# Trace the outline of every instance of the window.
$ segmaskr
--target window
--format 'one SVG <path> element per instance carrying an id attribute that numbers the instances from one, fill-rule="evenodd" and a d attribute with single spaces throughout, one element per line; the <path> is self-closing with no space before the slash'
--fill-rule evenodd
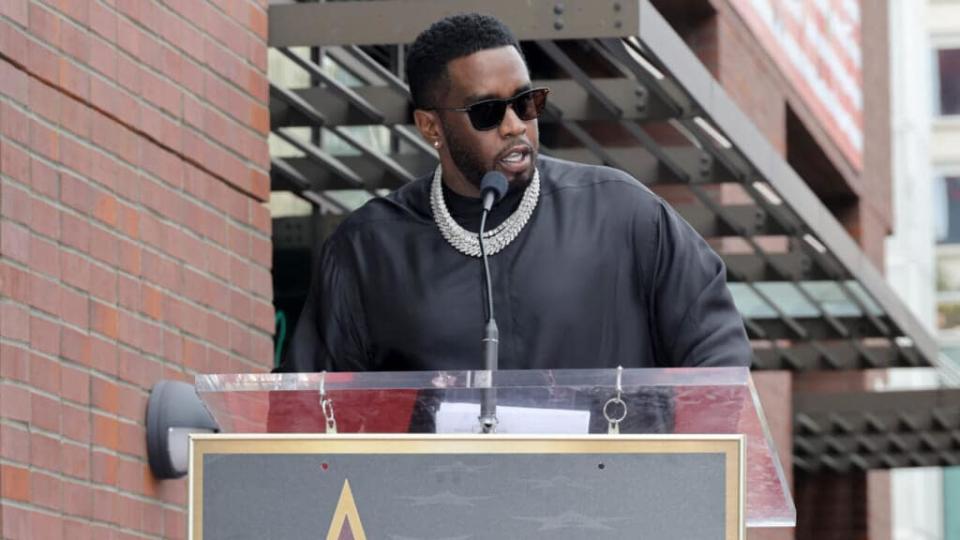
<path id="1" fill-rule="evenodd" d="M 960 176 L 948 176 L 940 178 L 936 185 L 934 198 L 936 214 L 935 213 L 936 240 L 938 244 L 960 244 Z"/>
<path id="2" fill-rule="evenodd" d="M 941 245 L 937 247 L 936 262 L 936 290 L 938 321 L 938 328 L 943 332 L 947 332 L 960 337 L 960 253 L 957 246 Z"/>
<path id="3" fill-rule="evenodd" d="M 936 253 L 936 284 L 938 311 L 938 326 L 942 332 L 960 335 L 960 175 L 953 174 L 939 177 L 935 183 L 934 192 L 935 225 L 937 246 Z"/>
<path id="4" fill-rule="evenodd" d="M 943 116 L 948 115 L 960 115 L 960 48 L 936 50 L 936 59 L 938 78 L 938 97 L 939 114 Z"/>

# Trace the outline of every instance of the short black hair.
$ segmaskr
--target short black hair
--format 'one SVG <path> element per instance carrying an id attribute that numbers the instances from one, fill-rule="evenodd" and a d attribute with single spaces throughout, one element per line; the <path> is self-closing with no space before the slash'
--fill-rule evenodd
<path id="1" fill-rule="evenodd" d="M 484 50 L 508 46 L 515 47 L 523 59 L 523 53 L 517 40 L 507 26 L 494 17 L 475 13 L 466 13 L 446 17 L 434 23 L 420 34 L 410 46 L 407 53 L 405 69 L 414 108 L 423 109 L 439 106 L 436 102 L 440 94 L 439 90 L 444 89 L 449 83 L 447 66 L 450 61 Z"/>

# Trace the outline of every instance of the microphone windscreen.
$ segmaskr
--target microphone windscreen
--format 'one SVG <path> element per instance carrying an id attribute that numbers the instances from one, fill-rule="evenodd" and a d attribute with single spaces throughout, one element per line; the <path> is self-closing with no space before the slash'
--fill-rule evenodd
<path id="1" fill-rule="evenodd" d="M 508 188 L 508 182 L 505 176 L 500 171 L 488 171 L 483 177 L 481 181 L 480 188 L 481 194 L 485 194 L 491 191 L 494 195 L 494 203 L 499 201 L 506 193 Z"/>

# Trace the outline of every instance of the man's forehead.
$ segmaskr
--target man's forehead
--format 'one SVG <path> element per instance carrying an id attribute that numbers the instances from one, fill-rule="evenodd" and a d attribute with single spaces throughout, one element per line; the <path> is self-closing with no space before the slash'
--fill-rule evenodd
<path id="1" fill-rule="evenodd" d="M 450 85 L 450 95 L 458 97 L 495 97 L 509 97 L 518 90 L 530 84 L 529 77 L 525 63 L 517 50 L 512 45 L 498 48 L 483 50 L 451 61 L 447 68 Z"/>

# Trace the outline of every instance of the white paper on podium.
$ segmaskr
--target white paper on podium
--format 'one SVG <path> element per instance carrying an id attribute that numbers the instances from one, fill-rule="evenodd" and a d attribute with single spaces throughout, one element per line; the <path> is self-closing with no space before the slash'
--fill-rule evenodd
<path id="1" fill-rule="evenodd" d="M 508 406 L 497 406 L 496 413 L 498 421 L 496 433 L 531 434 L 589 434 L 590 410 L 549 409 Z M 480 433 L 480 425 L 479 421 L 480 405 L 476 403 L 443 402 L 436 414 L 436 433 Z"/>

